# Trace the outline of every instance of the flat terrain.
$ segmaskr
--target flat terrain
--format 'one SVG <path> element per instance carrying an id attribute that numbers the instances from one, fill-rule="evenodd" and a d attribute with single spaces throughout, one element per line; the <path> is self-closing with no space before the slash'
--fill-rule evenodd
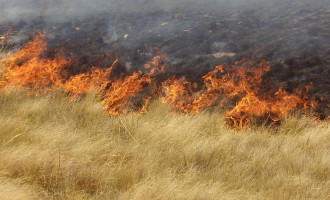
<path id="1" fill-rule="evenodd" d="M 69 199 L 105 199 L 208 200 L 212 199 L 231 200 L 298 200 L 307 199 L 330 200 L 330 125 L 329 120 L 330 78 L 330 2 L 325 0 L 308 0 L 248 1 L 233 0 L 227 4 L 220 0 L 194 1 L 137 0 L 56 1 L 44 0 L 42 5 L 34 1 L 15 0 L 0 4 L 0 63 L 7 67 L 0 67 L 0 200 Z M 324 121 L 316 120 L 312 112 L 308 115 L 294 114 L 279 121 L 267 111 L 258 127 L 252 126 L 248 129 L 234 129 L 226 125 L 225 113 L 226 107 L 221 110 L 222 102 L 232 109 L 243 96 L 232 97 L 233 103 L 216 92 L 217 108 L 209 108 L 197 114 L 174 113 L 169 106 L 157 98 L 169 89 L 161 84 L 175 76 L 179 79 L 178 86 L 191 85 L 187 93 L 180 91 L 176 93 L 189 100 L 189 94 L 207 89 L 202 78 L 223 62 L 229 66 L 243 58 L 258 63 L 265 58 L 269 63 L 271 70 L 265 69 L 260 73 L 244 73 L 238 69 L 240 76 L 234 82 L 256 74 L 261 79 L 252 79 L 253 89 L 245 89 L 241 95 L 250 94 L 250 100 L 262 93 L 263 100 L 276 99 L 280 104 L 266 103 L 282 110 L 287 107 L 290 112 L 297 109 L 279 97 L 282 93 L 272 93 L 280 88 L 293 95 L 300 88 L 307 88 L 308 92 L 300 94 L 314 110 Z M 143 113 L 131 112 L 118 116 L 106 116 L 103 103 L 105 98 L 100 97 L 100 88 L 111 92 L 108 108 L 131 103 L 128 109 L 140 109 Z M 152 52 L 161 58 L 157 65 L 167 66 L 165 72 L 148 74 L 144 66 L 154 60 Z M 35 36 L 43 33 L 47 43 L 34 43 L 35 48 L 22 51 Z M 73 91 L 63 87 L 64 82 L 76 89 L 78 96 L 72 96 Z M 252 110 L 260 111 L 260 101 L 256 101 Z M 145 107 L 141 98 L 152 101 L 149 107 Z M 130 79 L 139 69 L 136 81 L 121 81 Z M 76 78 L 78 84 L 69 80 L 82 74 L 82 79 Z M 198 102 L 199 98 L 190 98 L 190 102 Z M 114 71 L 104 73 L 112 65 Z M 3 80 L 13 84 L 2 86 Z M 220 67 L 216 74 L 225 74 Z M 3 59 L 14 58 L 10 63 Z M 138 84 L 143 92 L 137 92 Z M 12 76 L 1 76 L 9 72 Z M 175 101 L 171 105 L 181 105 Z"/>
<path id="2" fill-rule="evenodd" d="M 70 102 L 62 92 L 56 92 L 35 97 L 27 96 L 24 91 L 14 90 L 0 93 L 0 199 L 153 199 L 300 199 L 329 199 L 330 189 L 330 122 L 316 122 L 305 116 L 287 118 L 277 130 L 264 127 L 235 131 L 224 126 L 223 115 L 217 111 L 206 111 L 194 116 L 171 113 L 167 106 L 157 101 L 153 102 L 145 114 L 127 114 L 120 117 L 108 117 L 103 114 L 102 106 L 91 92 L 83 99 Z"/>
<path id="3" fill-rule="evenodd" d="M 119 72 L 125 74 L 141 69 L 148 60 L 148 55 L 153 48 L 157 46 L 160 51 L 168 55 L 166 71 L 168 75 L 184 76 L 191 81 L 202 82 L 202 77 L 216 66 L 222 63 L 231 64 L 243 58 L 265 59 L 270 62 L 273 70 L 266 74 L 267 83 L 281 87 L 288 91 L 292 91 L 298 86 L 302 84 L 306 85 L 313 81 L 313 93 L 329 99 L 330 84 L 329 80 L 330 52 L 330 2 L 325 0 L 318 0 L 310 1 L 302 0 L 252 1 L 233 1 L 233 5 L 227 5 L 214 0 L 209 0 L 200 4 L 196 3 L 181 3 L 186 1 L 180 0 L 176 3 L 171 1 L 149 0 L 136 0 L 119 9 L 112 11 L 96 12 L 77 17 L 67 12 L 61 20 L 56 17 L 50 17 L 48 12 L 42 13 L 38 10 L 31 10 L 36 16 L 32 18 L 20 18 L 16 20 L 0 21 L 0 36 L 12 29 L 5 46 L 9 50 L 17 48 L 31 39 L 34 33 L 41 31 L 45 31 L 51 36 L 47 38 L 49 50 L 46 54 L 51 58 L 54 54 L 60 48 L 68 59 L 73 61 L 70 71 L 72 75 L 87 71 L 93 66 L 107 68 L 113 62 L 106 60 L 100 63 L 103 53 L 109 52 L 120 57 Z M 24 13 L 25 9 L 18 4 L 13 6 L 17 11 L 20 7 Z M 58 7 L 58 12 L 62 12 L 65 8 Z M 133 7 L 135 11 L 124 11 Z M 116 7 L 118 3 L 109 7 Z M 48 9 L 57 9 L 50 6 Z"/>

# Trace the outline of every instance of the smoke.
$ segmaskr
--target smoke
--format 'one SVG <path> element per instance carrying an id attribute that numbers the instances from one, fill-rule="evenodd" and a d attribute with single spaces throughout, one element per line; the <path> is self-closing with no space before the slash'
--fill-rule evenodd
<path id="1" fill-rule="evenodd" d="M 101 13 L 128 13 L 145 12 L 143 13 L 153 12 L 161 10 L 169 10 L 178 6 L 195 4 L 197 2 L 191 2 L 186 0 L 172 1 L 148 0 L 124 0 L 120 1 L 114 0 L 92 0 L 94 1 L 86 0 L 36 0 L 12 0 L 10 1 L 0 0 L 0 16 L 3 21 L 10 21 L 27 20 L 39 17 L 43 17 L 44 19 L 52 21 L 62 21 L 70 19 L 75 19 L 83 17 L 87 17 L 93 15 L 97 15 Z M 214 0 L 209 0 L 209 2 L 205 2 L 205 4 L 214 3 Z"/>
<path id="2" fill-rule="evenodd" d="M 67 0 L 5 0 L 0 0 L 0 21 L 12 21 L 27 20 L 41 17 L 47 20 L 54 21 L 64 21 L 70 19 L 74 19 L 96 15 L 102 13 L 147 13 L 161 11 L 170 11 L 174 9 L 187 9 L 185 8 L 195 9 L 201 11 L 205 10 L 222 11 L 227 9 L 240 8 L 247 8 L 264 7 L 272 8 L 272 5 L 285 3 L 285 5 L 297 5 L 306 4 L 314 6 L 329 5 L 328 0 L 316 0 L 312 1 L 302 0 L 224 0 L 119 0 Z"/>
<path id="3" fill-rule="evenodd" d="M 265 56 L 268 59 L 284 57 L 293 52 L 306 48 L 309 52 L 319 49 L 323 50 L 329 48 L 328 26 L 324 23 L 328 21 L 330 2 L 326 0 L 191 0 L 45 0 L 0 0 L 0 25 L 9 24 L 14 26 L 14 30 L 18 32 L 13 43 L 25 38 L 30 34 L 39 30 L 45 30 L 54 36 L 54 44 L 70 39 L 71 43 L 78 44 L 84 42 L 86 46 L 90 44 L 88 37 L 96 40 L 95 49 L 109 49 L 131 58 L 137 48 L 142 55 L 155 46 L 161 46 L 163 52 L 180 57 L 190 57 L 208 55 L 221 52 L 249 55 L 255 46 L 261 46 L 261 54 L 270 54 Z M 306 44 L 313 44 L 313 47 L 308 49 Z M 7 28 L 2 28 L 0 32 L 5 33 Z"/>
<path id="4" fill-rule="evenodd" d="M 232 63 L 244 57 L 254 57 L 258 59 L 266 59 L 274 65 L 274 76 L 281 81 L 302 79 L 306 82 L 312 82 L 322 90 L 327 91 L 328 83 L 330 38 L 329 32 L 330 0 L 180 0 L 0 0 L 0 36 L 7 32 L 10 26 L 13 31 L 7 42 L 8 48 L 19 47 L 30 39 L 31 35 L 40 30 L 45 31 L 51 35 L 47 40 L 49 49 L 56 49 L 62 47 L 71 55 L 78 55 L 76 67 L 93 66 L 99 54 L 110 51 L 119 56 L 121 64 L 127 68 L 133 70 L 144 65 L 149 52 L 156 46 L 164 53 L 168 55 L 168 65 L 167 72 L 179 75 L 185 75 L 192 80 L 205 74 L 220 63 Z"/>

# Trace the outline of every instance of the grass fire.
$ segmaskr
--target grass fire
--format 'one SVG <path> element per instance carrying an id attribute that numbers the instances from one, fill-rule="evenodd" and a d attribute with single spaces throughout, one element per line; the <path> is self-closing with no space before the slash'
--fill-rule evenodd
<path id="1" fill-rule="evenodd" d="M 330 156 L 329 95 L 330 83 L 328 79 L 330 63 L 328 25 L 330 3 L 320 0 L 315 2 L 282 0 L 278 2 L 255 0 L 226 2 L 209 0 L 204 2 L 180 0 L 176 2 L 153 0 L 125 0 L 121 2 L 98 0 L 92 4 L 86 0 L 78 1 L 74 0 L 70 3 L 30 0 L 24 2 L 15 1 L 0 5 L 0 97 L 0 199 L 226 199 L 328 199 L 330 192 Z"/>
<path id="2" fill-rule="evenodd" d="M 45 35 L 38 33 L 35 39 L 25 45 L 22 49 L 5 59 L 3 68 L 1 86 L 2 88 L 15 87 L 22 87 L 36 94 L 47 91 L 53 91 L 59 89 L 63 90 L 73 97 L 84 95 L 92 90 L 96 90 L 104 107 L 105 113 L 111 115 L 118 115 L 133 111 L 141 112 L 145 109 L 153 98 L 160 98 L 162 102 L 167 103 L 176 111 L 189 114 L 198 113 L 208 108 L 221 107 L 226 110 L 227 124 L 233 127 L 243 127 L 268 122 L 277 122 L 283 119 L 296 109 L 311 110 L 318 103 L 314 101 L 308 102 L 307 89 L 305 93 L 298 89 L 292 94 L 288 94 L 282 89 L 275 91 L 260 91 L 262 86 L 262 76 L 271 68 L 265 60 L 258 63 L 252 62 L 246 59 L 236 62 L 233 66 L 219 65 L 212 71 L 203 76 L 204 84 L 199 86 L 188 81 L 183 77 L 171 77 L 160 84 L 155 77 L 157 73 L 166 73 L 166 55 L 159 52 L 144 66 L 149 72 L 138 71 L 117 80 L 111 80 L 110 75 L 119 58 L 108 68 L 104 70 L 93 66 L 90 72 L 70 76 L 67 69 L 70 64 L 70 60 L 61 56 L 56 56 L 52 58 L 42 58 L 46 47 Z"/>

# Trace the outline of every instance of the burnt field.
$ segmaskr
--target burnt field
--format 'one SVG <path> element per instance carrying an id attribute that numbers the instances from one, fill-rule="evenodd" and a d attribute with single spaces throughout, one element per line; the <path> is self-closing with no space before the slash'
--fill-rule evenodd
<path id="1" fill-rule="evenodd" d="M 262 90 L 267 90 L 272 87 L 281 88 L 290 93 L 302 85 L 312 85 L 310 92 L 310 98 L 314 98 L 319 104 L 319 108 L 326 117 L 329 112 L 328 103 L 330 87 L 329 75 L 330 67 L 330 5 L 324 1 L 308 2 L 299 1 L 255 2 L 247 3 L 217 4 L 211 1 L 204 4 L 183 2 L 165 6 L 156 1 L 140 1 L 129 9 L 116 4 L 115 9 L 102 9 L 86 14 L 76 15 L 80 7 L 74 8 L 75 13 L 70 13 L 70 8 L 60 7 L 64 12 L 64 16 L 52 15 L 52 8 L 46 6 L 34 11 L 32 16 L 17 18 L 4 17 L 1 22 L 2 46 L 2 51 L 14 51 L 30 40 L 37 31 L 45 31 L 47 35 L 48 49 L 43 56 L 51 58 L 59 54 L 71 60 L 69 70 L 72 75 L 88 71 L 93 66 L 106 69 L 114 62 L 116 55 L 120 59 L 114 70 L 116 77 L 122 77 L 140 69 L 144 70 L 142 66 L 150 60 L 150 52 L 156 47 L 163 53 L 167 55 L 166 65 L 166 73 L 157 75 L 157 81 L 161 82 L 174 75 L 179 78 L 183 76 L 189 81 L 199 83 L 203 82 L 202 77 L 220 64 L 225 63 L 230 65 L 244 58 L 258 62 L 264 59 L 268 61 L 272 69 L 263 75 Z"/>

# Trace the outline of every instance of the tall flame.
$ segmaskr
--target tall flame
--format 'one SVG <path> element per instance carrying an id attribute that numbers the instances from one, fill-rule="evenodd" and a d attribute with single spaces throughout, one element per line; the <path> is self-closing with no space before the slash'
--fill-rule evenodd
<path id="1" fill-rule="evenodd" d="M 156 48 L 155 51 L 150 53 L 157 53 L 150 62 L 144 65 L 145 68 L 151 70 L 149 72 L 143 73 L 140 70 L 124 78 L 110 83 L 111 86 L 105 92 L 104 98 L 102 102 L 107 114 L 112 115 L 117 115 L 125 113 L 130 110 L 138 111 L 140 112 L 144 110 L 149 105 L 150 101 L 157 93 L 158 88 L 156 83 L 153 77 L 157 72 L 164 72 L 166 64 L 166 55 L 158 51 Z"/>
<path id="2" fill-rule="evenodd" d="M 292 111 L 297 108 L 301 108 L 307 105 L 306 99 L 297 94 L 287 94 L 283 89 L 279 89 L 276 93 L 267 92 L 267 94 L 263 94 L 260 90 L 262 83 L 262 78 L 263 74 L 271 69 L 265 60 L 261 61 L 259 64 L 243 59 L 242 61 L 236 62 L 233 66 L 229 67 L 223 64 L 218 66 L 214 70 L 203 76 L 204 82 L 203 89 L 196 92 L 192 92 L 192 83 L 182 78 L 178 79 L 172 78 L 164 82 L 162 86 L 162 102 L 168 102 L 175 110 L 187 113 L 197 113 L 206 108 L 216 106 L 224 107 L 223 101 L 227 100 L 233 103 L 234 107 L 230 109 L 230 104 L 226 103 L 229 109 L 226 113 L 227 123 L 234 127 L 250 126 L 257 123 L 261 123 L 266 120 L 270 120 L 276 122 L 287 116 Z"/>
<path id="3" fill-rule="evenodd" d="M 42 56 L 47 47 L 47 43 L 43 40 L 47 35 L 40 33 L 38 33 L 33 41 L 28 42 L 25 47 L 20 50 L 5 60 L 0 86 L 6 88 L 12 86 L 21 87 L 25 87 L 34 91 L 47 88 L 54 85 L 60 84 L 64 71 L 65 67 L 68 65 L 69 61 L 62 57 L 58 56 L 52 59 L 46 58 Z"/>

